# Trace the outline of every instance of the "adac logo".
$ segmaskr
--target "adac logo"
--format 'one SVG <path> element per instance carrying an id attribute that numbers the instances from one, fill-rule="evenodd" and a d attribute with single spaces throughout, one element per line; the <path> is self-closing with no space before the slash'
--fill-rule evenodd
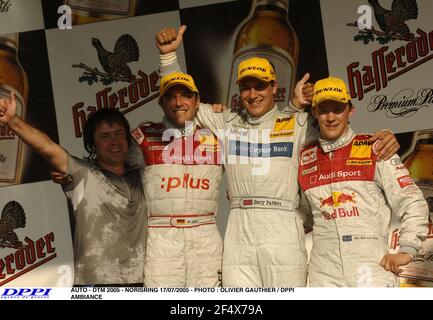
<path id="1" fill-rule="evenodd" d="M 212 132 L 206 129 L 201 129 L 197 131 L 197 133 L 198 139 L 200 144 L 215 145 L 217 142 L 216 138 L 212 133 Z"/>
<path id="2" fill-rule="evenodd" d="M 286 137 L 290 137 L 294 135 L 295 131 L 295 118 L 292 114 L 291 116 L 282 118 L 277 118 L 275 121 L 273 130 L 270 135 L 270 138 Z"/>
<path id="3" fill-rule="evenodd" d="M 353 142 L 353 146 L 368 146 L 372 145 L 372 141 L 371 143 L 368 139 L 363 139 L 361 140 L 354 140 Z"/>
<path id="4" fill-rule="evenodd" d="M 124 115 L 138 108 L 159 97 L 159 77 L 157 69 L 148 74 L 140 70 L 134 75 L 129 64 L 139 60 L 140 54 L 138 45 L 135 39 L 129 34 L 124 34 L 119 37 L 114 45 L 114 49 L 110 51 L 106 49 L 107 44 L 102 42 L 96 38 L 92 38 L 91 42 L 95 49 L 95 53 L 98 57 L 99 63 L 102 70 L 97 67 L 91 67 L 83 63 L 75 64 L 71 67 L 83 69 L 83 73 L 79 78 L 79 82 L 86 83 L 90 86 L 96 83 L 100 83 L 106 87 L 96 93 L 96 103 L 93 105 L 87 105 L 83 102 L 78 102 L 72 106 L 72 112 L 75 137 L 80 138 L 83 132 L 83 128 L 89 116 L 93 113 L 103 108 L 108 108 L 119 109 Z M 114 90 L 110 87 L 114 82 L 125 83 L 127 84 Z"/>
<path id="5" fill-rule="evenodd" d="M 199 130 L 198 130 L 196 134 L 197 134 L 199 143 L 198 148 L 201 152 L 219 152 L 221 149 L 217 137 L 212 134 L 212 132 L 208 131 L 206 130 L 208 129 L 201 129 Z"/>
<path id="6" fill-rule="evenodd" d="M 372 142 L 371 142 L 367 139 L 358 139 L 360 140 L 355 140 L 353 141 L 351 150 L 350 155 L 350 159 L 366 159 L 371 158 L 371 148 Z"/>
<path id="7" fill-rule="evenodd" d="M 345 192 L 334 191 L 330 197 L 323 199 L 322 197 L 321 200 L 320 206 L 321 208 L 325 206 L 338 207 L 342 205 L 344 203 L 356 203 L 355 197 L 355 193 L 353 191 L 351 195 L 349 194 L 343 193 Z"/>
<path id="8" fill-rule="evenodd" d="M 57 256 L 54 245 L 54 235 L 52 232 L 34 241 L 28 237 L 24 237 L 24 244 L 19 238 L 15 230 L 21 228 L 25 228 L 26 224 L 26 218 L 24 209 L 17 201 L 9 201 L 3 209 L 0 220 L 0 286 L 1 286 L 15 279 L 53 259 Z M 7 251 L 5 256 L 3 250 Z"/>

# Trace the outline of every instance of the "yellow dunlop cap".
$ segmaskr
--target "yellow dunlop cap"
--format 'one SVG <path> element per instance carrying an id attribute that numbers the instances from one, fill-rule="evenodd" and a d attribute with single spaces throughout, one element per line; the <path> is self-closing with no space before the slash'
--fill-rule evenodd
<path id="1" fill-rule="evenodd" d="M 167 75 L 161 78 L 160 83 L 160 98 L 164 95 L 169 88 L 177 84 L 182 85 L 186 87 L 190 90 L 195 93 L 199 93 L 199 92 L 192 77 L 188 74 L 187 74 L 180 72 L 176 72 Z"/>
<path id="2" fill-rule="evenodd" d="M 275 72 L 272 66 L 268 60 L 264 58 L 253 57 L 248 59 L 244 60 L 239 64 L 238 71 L 237 84 L 241 80 L 246 77 L 253 77 L 261 81 L 268 82 L 276 80 Z"/>
<path id="3" fill-rule="evenodd" d="M 322 79 L 316 82 L 314 88 L 313 102 L 312 105 L 314 107 L 318 104 L 326 100 L 330 100 L 342 103 L 347 103 L 351 98 L 345 83 L 342 79 L 333 77 L 327 77 L 329 78 Z"/>

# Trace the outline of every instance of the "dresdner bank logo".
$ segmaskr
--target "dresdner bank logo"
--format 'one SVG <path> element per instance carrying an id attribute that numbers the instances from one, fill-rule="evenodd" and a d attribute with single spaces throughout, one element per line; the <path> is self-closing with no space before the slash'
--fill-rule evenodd
<path id="1" fill-rule="evenodd" d="M 53 288 L 5 288 L 2 293 L 0 297 L 0 299 L 48 299 L 49 297 L 50 292 Z"/>

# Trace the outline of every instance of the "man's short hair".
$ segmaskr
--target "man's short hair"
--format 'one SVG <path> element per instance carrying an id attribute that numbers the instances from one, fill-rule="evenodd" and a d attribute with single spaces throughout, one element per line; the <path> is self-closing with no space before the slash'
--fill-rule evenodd
<path id="1" fill-rule="evenodd" d="M 105 122 L 111 125 L 115 122 L 125 128 L 128 144 L 129 147 L 132 142 L 132 137 L 130 133 L 130 126 L 127 120 L 122 113 L 115 109 L 109 108 L 104 108 L 97 111 L 90 115 L 84 127 L 83 134 L 83 141 L 85 149 L 89 153 L 88 157 L 89 159 L 94 158 L 95 154 L 95 144 L 94 135 L 96 128 L 101 122 Z"/>

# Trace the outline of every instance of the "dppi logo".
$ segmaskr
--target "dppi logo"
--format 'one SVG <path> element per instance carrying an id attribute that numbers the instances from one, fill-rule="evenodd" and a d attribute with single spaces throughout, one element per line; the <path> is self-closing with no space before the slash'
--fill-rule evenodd
<path id="1" fill-rule="evenodd" d="M 49 294 L 52 289 L 50 288 L 5 288 L 1 296 L 2 299 L 24 298 L 26 299 L 43 298 L 49 298 Z"/>

